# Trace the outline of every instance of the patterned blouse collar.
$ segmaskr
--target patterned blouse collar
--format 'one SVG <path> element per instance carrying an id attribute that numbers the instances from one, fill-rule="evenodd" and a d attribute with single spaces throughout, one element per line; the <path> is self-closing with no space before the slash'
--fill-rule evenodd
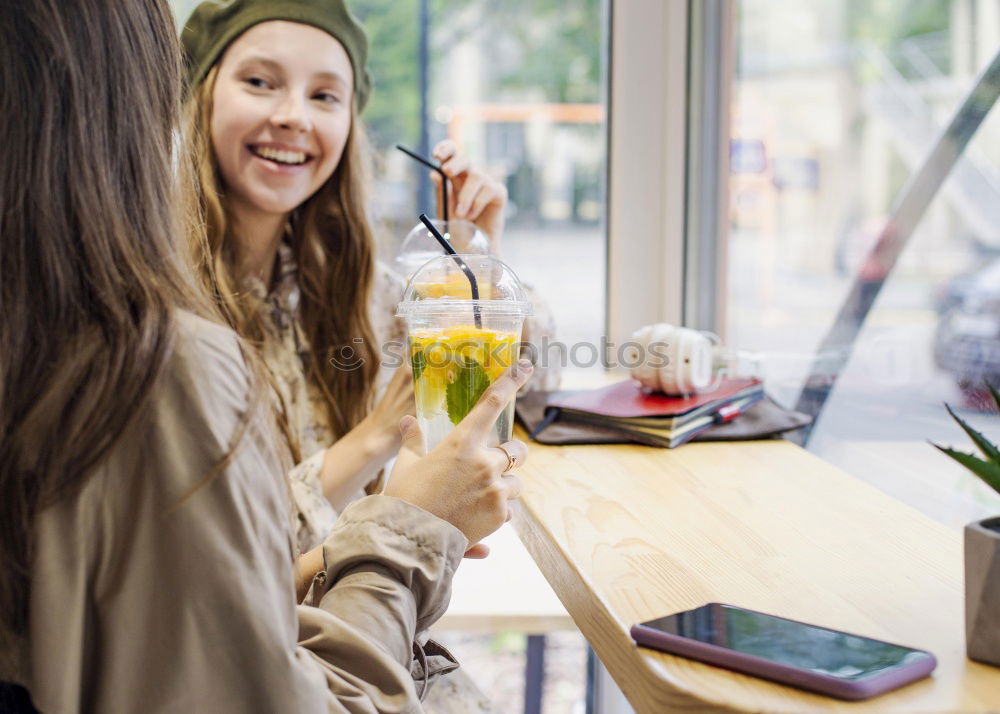
<path id="1" fill-rule="evenodd" d="M 250 294 L 267 305 L 267 310 L 275 327 L 283 331 L 298 322 L 298 310 L 301 294 L 298 282 L 298 267 L 291 247 L 284 239 L 278 247 L 273 283 L 269 291 L 262 278 L 255 276 L 247 280 L 247 288 Z"/>

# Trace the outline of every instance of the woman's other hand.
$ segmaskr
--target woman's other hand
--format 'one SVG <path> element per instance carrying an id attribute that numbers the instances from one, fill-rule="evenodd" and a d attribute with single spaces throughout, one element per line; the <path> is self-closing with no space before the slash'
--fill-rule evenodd
<path id="1" fill-rule="evenodd" d="M 399 433 L 399 422 L 405 415 L 413 415 L 415 411 L 414 386 L 411 368 L 405 364 L 396 369 L 381 398 L 375 405 L 366 419 L 379 433 L 384 434 L 393 442 L 393 452 L 398 445 Z"/>
<path id="2" fill-rule="evenodd" d="M 320 479 L 324 494 L 336 510 L 344 508 L 361 488 L 372 481 L 390 458 L 396 454 L 400 446 L 399 421 L 406 415 L 412 415 L 415 411 L 412 371 L 407 364 L 398 367 L 386 387 L 385 392 L 365 419 L 349 432 L 326 449 L 320 474 Z"/>
<path id="3" fill-rule="evenodd" d="M 465 534 L 471 545 L 467 557 L 484 557 L 488 550 L 478 544 L 481 539 L 498 529 L 511 515 L 509 501 L 520 497 L 521 483 L 517 477 L 507 472 L 508 460 L 505 450 L 520 464 L 527 458 L 527 446 L 519 440 L 506 442 L 503 449 L 487 445 L 494 423 L 518 390 L 530 377 L 533 368 L 527 360 L 521 360 L 490 386 L 473 409 L 437 447 L 425 455 L 425 441 L 416 418 L 406 416 L 400 423 L 403 445 L 384 493 L 416 505 L 452 524 Z"/>
<path id="4" fill-rule="evenodd" d="M 509 196 L 504 184 L 472 166 L 467 157 L 460 153 L 452 140 L 444 140 L 436 145 L 431 155 L 441 163 L 441 169 L 452 184 L 449 191 L 449 216 L 469 220 L 482 230 L 490 240 L 492 252 L 498 255 L 504 226 L 504 210 Z M 440 174 L 432 171 L 430 175 L 436 189 L 439 217 L 443 216 Z"/>

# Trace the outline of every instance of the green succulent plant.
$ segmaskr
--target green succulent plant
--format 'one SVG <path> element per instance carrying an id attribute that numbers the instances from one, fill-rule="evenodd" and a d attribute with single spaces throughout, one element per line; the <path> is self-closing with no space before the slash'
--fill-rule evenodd
<path id="1" fill-rule="evenodd" d="M 979 450 L 984 458 L 972 454 L 933 444 L 938 449 L 965 467 L 998 493 L 1000 493 L 1000 449 L 981 433 L 972 428 L 962 419 L 946 404 L 945 406 L 951 416 L 968 435 Z M 1000 393 L 990 385 L 987 386 L 998 411 L 1000 411 Z"/>

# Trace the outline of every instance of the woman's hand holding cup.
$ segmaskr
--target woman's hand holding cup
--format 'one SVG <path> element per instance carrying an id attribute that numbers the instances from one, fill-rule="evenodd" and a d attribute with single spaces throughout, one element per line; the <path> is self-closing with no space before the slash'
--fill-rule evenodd
<path id="1" fill-rule="evenodd" d="M 527 456 L 527 446 L 519 440 L 508 441 L 500 447 L 487 445 L 497 419 L 532 373 L 532 365 L 526 360 L 521 360 L 490 385 L 473 409 L 430 453 L 426 453 L 424 436 L 416 419 L 409 415 L 400 422 L 402 448 L 383 494 L 409 502 L 450 523 L 463 532 L 471 545 L 466 557 L 484 557 L 488 550 L 478 542 L 496 530 L 511 517 L 509 502 L 519 497 L 522 489 L 520 479 L 508 472 L 513 466 L 523 463 Z"/>

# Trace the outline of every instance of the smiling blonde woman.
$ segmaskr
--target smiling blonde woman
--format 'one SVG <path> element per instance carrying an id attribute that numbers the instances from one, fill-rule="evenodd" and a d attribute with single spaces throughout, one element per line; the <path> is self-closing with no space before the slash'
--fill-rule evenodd
<path id="1" fill-rule="evenodd" d="M 299 549 L 306 554 L 325 538 L 342 507 L 360 496 L 399 447 L 398 420 L 415 409 L 410 369 L 398 369 L 392 379 L 379 371 L 381 346 L 405 339 L 394 313 L 404 285 L 375 255 L 375 243 L 367 215 L 369 149 L 360 117 L 373 87 L 366 68 L 368 44 L 364 30 L 340 0 L 215 0 L 198 5 L 182 32 L 188 73 L 187 134 L 199 181 L 201 213 L 210 238 L 201 275 L 222 306 L 231 325 L 260 351 L 280 394 L 296 463 L 290 481 L 297 514 Z M 469 219 L 498 243 L 504 227 L 503 211 L 507 198 L 505 186 L 469 164 L 450 142 L 442 142 L 435 152 L 452 184 L 452 215 Z M 536 300 L 536 316 L 525 328 L 526 341 L 554 333 L 550 313 Z M 537 369 L 534 386 L 551 389 L 558 377 L 557 369 Z M 348 369 L 339 356 L 350 352 Z M 374 398 L 379 385 L 385 385 L 377 402 Z"/>
<path id="2" fill-rule="evenodd" d="M 414 410 L 412 378 L 407 364 L 390 379 L 379 373 L 380 346 L 405 337 L 393 314 L 404 285 L 375 257 L 375 243 L 367 217 L 369 149 L 360 116 L 372 89 L 366 67 L 368 43 L 363 29 L 340 0 L 213 0 L 197 6 L 182 32 L 188 78 L 185 134 L 198 180 L 200 214 L 208 235 L 208 250 L 201 265 L 201 279 L 216 297 L 230 324 L 259 351 L 280 397 L 283 421 L 296 464 L 289 479 L 297 526 L 299 595 L 323 565 L 323 544 L 345 505 L 376 489 L 371 482 L 400 447 L 399 419 Z M 434 150 L 453 186 L 451 215 L 471 220 L 498 243 L 504 227 L 505 186 L 475 168 L 447 141 Z M 430 691 L 432 711 L 487 711 L 489 705 L 464 673 L 456 672 Z M 457 667 L 450 653 L 417 632 L 418 651 L 438 653 L 414 667 L 424 675 Z M 551 318 L 539 302 L 527 335 L 552 334 Z M 354 352 L 350 370 L 337 360 L 345 346 Z M 488 549 L 473 543 L 465 557 L 484 557 Z M 542 379 L 553 380 L 558 372 L 539 370 Z M 377 402 L 374 397 L 378 383 L 388 384 Z"/>

